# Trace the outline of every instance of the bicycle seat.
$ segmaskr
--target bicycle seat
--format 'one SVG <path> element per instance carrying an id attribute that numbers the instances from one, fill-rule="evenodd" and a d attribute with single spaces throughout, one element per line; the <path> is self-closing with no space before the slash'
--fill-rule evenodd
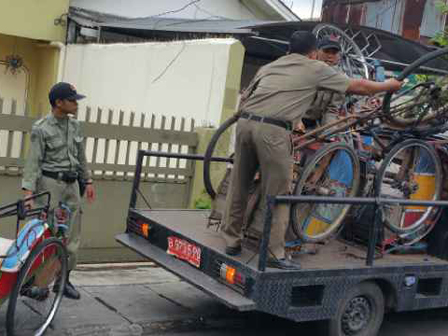
<path id="1" fill-rule="evenodd" d="M 29 255 L 34 247 L 37 240 L 41 238 L 47 227 L 44 221 L 37 219 L 31 219 L 20 231 L 16 241 L 2 238 L 0 241 L 0 251 L 1 255 L 6 257 L 0 259 L 1 266 L 0 269 L 3 272 L 13 273 L 18 272 L 21 266 Z"/>

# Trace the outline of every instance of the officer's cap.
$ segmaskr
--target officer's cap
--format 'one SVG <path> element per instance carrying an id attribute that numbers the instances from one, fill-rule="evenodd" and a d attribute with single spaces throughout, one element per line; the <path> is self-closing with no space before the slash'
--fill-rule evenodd
<path id="1" fill-rule="evenodd" d="M 77 93 L 77 92 L 74 86 L 68 83 L 64 82 L 59 82 L 52 87 L 49 93 L 49 99 L 52 106 L 57 99 L 64 100 L 64 99 L 71 100 L 79 100 L 85 98 L 86 96 Z"/>
<path id="2" fill-rule="evenodd" d="M 341 50 L 341 46 L 337 37 L 333 36 L 324 36 L 318 43 L 318 48 L 319 50 L 334 49 L 340 52 Z"/>

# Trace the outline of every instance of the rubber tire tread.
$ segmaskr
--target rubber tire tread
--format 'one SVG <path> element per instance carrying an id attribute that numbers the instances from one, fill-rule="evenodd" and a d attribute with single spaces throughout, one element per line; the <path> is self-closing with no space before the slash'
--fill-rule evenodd
<path id="1" fill-rule="evenodd" d="M 14 329 L 14 317 L 16 308 L 16 304 L 19 294 L 21 284 L 28 273 L 29 269 L 32 265 L 31 264 L 40 253 L 46 248 L 50 245 L 55 244 L 62 248 L 61 250 L 63 255 L 62 257 L 63 263 L 61 269 L 65 270 L 64 274 L 61 275 L 63 280 L 59 282 L 60 289 L 59 287 L 58 295 L 63 296 L 63 289 L 65 285 L 66 280 L 68 271 L 68 257 L 67 250 L 63 243 L 57 238 L 53 237 L 44 240 L 35 247 L 27 258 L 24 264 L 21 268 L 18 275 L 16 283 L 10 295 L 8 304 L 6 320 L 6 328 L 7 332 L 6 336 L 16 336 Z M 57 304 L 60 304 L 61 300 L 59 300 Z"/>

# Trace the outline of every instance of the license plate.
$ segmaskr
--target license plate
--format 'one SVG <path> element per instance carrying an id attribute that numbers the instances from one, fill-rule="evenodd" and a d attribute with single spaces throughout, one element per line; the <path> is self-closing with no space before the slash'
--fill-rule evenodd
<path id="1" fill-rule="evenodd" d="M 167 253 L 176 257 L 182 260 L 184 260 L 195 266 L 199 268 L 201 259 L 201 248 L 187 241 L 177 237 L 172 236 L 168 238 L 168 246 Z"/>

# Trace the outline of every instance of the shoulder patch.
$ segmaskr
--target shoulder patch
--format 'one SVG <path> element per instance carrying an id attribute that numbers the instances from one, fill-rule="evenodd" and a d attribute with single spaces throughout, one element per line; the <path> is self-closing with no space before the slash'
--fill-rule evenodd
<path id="1" fill-rule="evenodd" d="M 38 120 L 34 123 L 35 126 L 39 126 L 40 125 L 44 122 L 45 118 L 42 118 Z"/>

